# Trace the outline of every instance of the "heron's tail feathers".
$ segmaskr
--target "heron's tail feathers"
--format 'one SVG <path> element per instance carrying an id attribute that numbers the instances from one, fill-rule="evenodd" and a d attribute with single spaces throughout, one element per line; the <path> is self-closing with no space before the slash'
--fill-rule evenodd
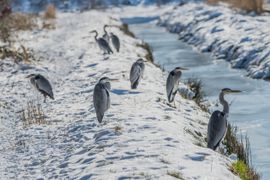
<path id="1" fill-rule="evenodd" d="M 131 85 L 131 89 L 137 89 L 138 85 L 138 81 L 137 81 L 132 84 Z"/>
<path id="2" fill-rule="evenodd" d="M 97 113 L 97 118 L 99 123 L 101 123 L 104 115 L 105 114 Z"/>

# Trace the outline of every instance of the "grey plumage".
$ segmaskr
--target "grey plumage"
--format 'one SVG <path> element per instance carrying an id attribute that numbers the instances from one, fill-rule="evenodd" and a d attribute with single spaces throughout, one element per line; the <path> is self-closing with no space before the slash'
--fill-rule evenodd
<path id="1" fill-rule="evenodd" d="M 143 76 L 144 70 L 145 68 L 144 61 L 143 59 L 139 59 L 134 63 L 133 64 L 130 71 L 130 75 L 131 89 L 136 89 L 140 81 Z"/>
<path id="2" fill-rule="evenodd" d="M 169 73 L 166 83 L 166 88 L 168 101 L 171 103 L 173 102 L 178 89 L 179 84 L 182 73 L 181 70 L 188 70 L 185 68 L 177 67 Z"/>
<path id="3" fill-rule="evenodd" d="M 221 111 L 217 110 L 212 113 L 208 126 L 207 141 L 207 147 L 214 150 L 218 147 L 221 141 L 222 141 L 226 134 L 227 128 L 227 119 L 229 112 L 229 107 L 228 102 L 224 99 L 224 95 L 230 93 L 237 93 L 242 92 L 237 90 L 232 90 L 228 88 L 223 88 L 225 89 L 222 89 L 219 95 L 219 100 L 220 102 L 223 106 L 223 111 Z"/>
<path id="4" fill-rule="evenodd" d="M 100 48 L 101 49 L 105 52 L 103 53 L 107 53 L 109 54 L 114 52 L 111 50 L 111 48 L 106 40 L 102 38 L 97 38 L 98 34 L 99 33 L 95 30 L 93 31 L 89 32 L 91 33 L 95 33 L 96 35 L 95 34 L 95 39 Z"/>
<path id="5" fill-rule="evenodd" d="M 120 48 L 120 40 L 119 39 L 115 34 L 111 33 L 111 35 L 110 35 L 112 43 L 117 52 L 119 52 Z"/>
<path id="6" fill-rule="evenodd" d="M 102 77 L 96 85 L 95 85 L 93 98 L 94 104 L 95 109 L 97 118 L 99 123 L 101 123 L 105 112 L 109 109 L 110 105 L 110 96 L 109 92 L 111 88 L 110 82 L 110 79 L 106 77 Z"/>
<path id="7" fill-rule="evenodd" d="M 39 74 L 31 74 L 28 76 L 26 77 L 30 78 L 30 80 L 31 84 L 41 93 L 43 94 L 44 98 L 44 103 L 46 100 L 46 96 L 48 96 L 52 99 L 54 99 L 54 97 L 51 85 L 49 81 L 43 76 Z"/>

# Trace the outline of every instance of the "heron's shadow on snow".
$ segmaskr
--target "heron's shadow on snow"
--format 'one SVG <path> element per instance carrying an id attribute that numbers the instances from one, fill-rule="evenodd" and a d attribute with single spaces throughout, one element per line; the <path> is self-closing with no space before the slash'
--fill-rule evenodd
<path id="1" fill-rule="evenodd" d="M 141 92 L 136 91 L 132 91 L 121 89 L 114 89 L 110 91 L 113 93 L 119 95 L 134 94 L 140 94 Z"/>

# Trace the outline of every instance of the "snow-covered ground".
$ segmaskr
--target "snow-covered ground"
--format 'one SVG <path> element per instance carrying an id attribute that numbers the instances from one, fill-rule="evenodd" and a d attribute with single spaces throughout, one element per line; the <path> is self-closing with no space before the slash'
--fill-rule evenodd
<path id="1" fill-rule="evenodd" d="M 254 78 L 270 79 L 270 20 L 269 15 L 265 15 L 257 16 L 253 14 L 248 15 L 237 13 L 224 5 L 212 6 L 202 3 L 188 3 L 182 6 L 177 6 L 161 16 L 159 24 L 168 28 L 171 32 L 178 33 L 181 39 L 190 44 L 197 46 L 202 52 L 211 52 L 219 58 L 223 58 L 230 62 L 233 68 L 245 68 L 250 76 Z"/>
<path id="2" fill-rule="evenodd" d="M 229 159 L 205 147 L 204 137 L 205 138 L 209 115 L 201 110 L 194 102 L 177 97 L 177 110 L 167 105 L 165 90 L 165 82 L 167 74 L 151 63 L 147 63 L 144 77 L 137 90 L 130 90 L 129 73 L 132 63 L 136 61 L 139 56 L 143 57 L 146 52 L 135 45 L 141 41 L 125 35 L 116 28 L 111 28 L 121 39 L 121 51 L 110 56 L 103 55 L 95 43 L 94 37 L 89 37 L 89 31 L 95 29 L 101 32 L 104 24 L 120 25 L 111 13 L 92 11 L 91 12 L 58 14 L 55 30 L 37 30 L 20 34 L 20 43 L 32 49 L 41 60 L 32 64 L 16 65 L 10 60 L 1 61 L 0 92 L 0 115 L 1 119 L 0 126 L 0 174 L 1 179 L 119 179 L 136 178 L 169 179 L 173 177 L 167 174 L 180 174 L 185 179 L 239 179 L 228 170 L 231 163 Z M 92 98 L 94 85 L 103 75 L 120 80 L 112 84 L 111 101 L 111 107 L 107 113 L 102 124 L 98 124 L 93 106 Z M 24 127 L 19 112 L 25 108 L 29 99 L 41 104 L 46 117 L 46 124 L 40 125 L 34 124 Z M 44 104 L 41 94 L 36 92 L 25 77 L 32 73 L 40 73 L 49 79 L 52 84 L 56 100 L 49 100 Z"/>

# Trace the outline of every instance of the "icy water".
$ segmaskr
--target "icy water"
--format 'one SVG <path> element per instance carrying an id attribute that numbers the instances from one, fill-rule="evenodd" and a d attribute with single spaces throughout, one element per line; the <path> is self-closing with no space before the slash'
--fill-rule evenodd
<path id="1" fill-rule="evenodd" d="M 229 121 L 233 124 L 237 125 L 243 132 L 248 134 L 251 143 L 253 164 L 263 176 L 262 179 L 270 179 L 270 129 L 269 113 L 270 101 L 270 95 L 269 91 L 270 87 L 270 83 L 262 80 L 254 80 L 245 76 L 246 72 L 242 70 L 231 69 L 229 63 L 223 60 L 219 60 L 215 59 L 208 54 L 199 52 L 195 49 L 183 42 L 179 41 L 177 35 L 169 33 L 163 27 L 159 27 L 151 23 L 143 23 L 138 24 L 131 24 L 130 28 L 135 34 L 139 38 L 149 43 L 152 48 L 154 57 L 156 63 L 162 66 L 169 71 L 177 66 L 188 67 L 190 70 L 183 73 L 182 79 L 186 79 L 190 77 L 196 77 L 202 80 L 204 87 L 206 98 L 215 104 L 217 102 L 220 89 L 227 87 L 244 91 L 243 93 L 235 95 L 229 95 L 225 98 L 232 103 L 230 112 Z M 138 17 L 135 22 L 139 22 Z M 213 107 L 214 110 L 219 107 Z"/>

